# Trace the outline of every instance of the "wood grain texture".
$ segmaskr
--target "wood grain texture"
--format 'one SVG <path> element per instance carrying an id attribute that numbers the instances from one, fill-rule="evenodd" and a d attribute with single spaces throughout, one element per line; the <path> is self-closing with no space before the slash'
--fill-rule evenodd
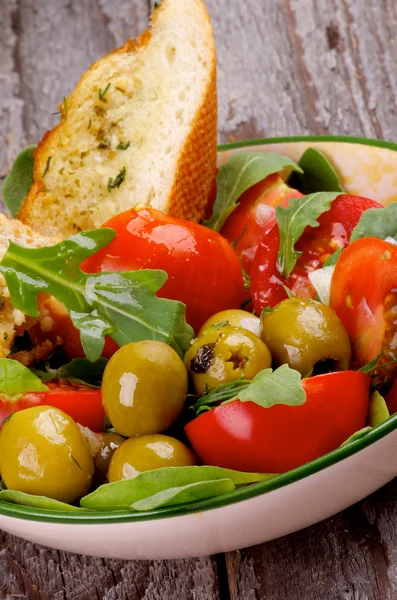
<path id="1" fill-rule="evenodd" d="M 219 600 L 216 562 L 213 558 L 167 561 L 151 561 L 133 562 L 92 558 L 53 550 L 26 542 L 5 533 L 0 534 L 0 599 L 6 599 L 11 595 L 32 600 L 139 600 Z"/>
<path id="2" fill-rule="evenodd" d="M 393 140 L 397 132 L 396 98 L 397 94 L 397 3 L 393 0 L 230 0 L 207 0 L 217 39 L 219 70 L 219 138 L 223 141 L 264 136 L 331 133 L 380 137 Z M 40 547 L 3 533 L 0 537 L 0 598 L 25 598 L 31 600 L 172 600 L 228 600 L 229 592 L 225 577 L 229 574 L 230 600 L 397 600 L 397 482 L 393 482 L 366 500 L 335 517 L 306 530 L 268 544 L 226 555 L 226 572 L 221 559 L 145 562 L 141 563 L 93 559 Z M 146 27 L 150 0 L 0 0 L 0 136 L 0 177 L 6 173 L 19 148 L 38 140 L 46 129 L 54 125 L 56 108 L 91 62 Z"/>
<path id="3" fill-rule="evenodd" d="M 397 484 L 394 483 L 335 517 L 310 528 L 267 544 L 231 554 L 227 558 L 231 595 L 231 599 L 302 600 L 390 600 L 396 597 L 397 586 L 396 573 L 396 513 L 395 504 L 397 492 Z"/>

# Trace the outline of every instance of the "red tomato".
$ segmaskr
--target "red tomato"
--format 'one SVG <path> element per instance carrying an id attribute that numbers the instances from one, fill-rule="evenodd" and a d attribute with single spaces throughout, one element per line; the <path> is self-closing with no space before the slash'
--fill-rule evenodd
<path id="1" fill-rule="evenodd" d="M 249 189 L 239 198 L 239 205 L 228 218 L 221 231 L 222 235 L 232 243 L 238 241 L 235 247 L 236 252 L 245 271 L 250 274 L 253 260 L 260 241 L 266 232 L 270 230 L 275 223 L 275 207 L 280 206 L 286 206 L 291 198 L 301 197 L 302 193 L 288 186 L 278 174 L 273 174 Z"/>
<path id="2" fill-rule="evenodd" d="M 390 415 L 397 413 L 397 379 L 396 379 L 393 384 L 391 389 L 388 393 L 385 398 Z"/>
<path id="3" fill-rule="evenodd" d="M 251 293 L 255 309 L 258 315 L 265 306 L 274 306 L 288 297 L 282 285 L 286 285 L 297 297 L 316 298 L 316 293 L 308 278 L 308 273 L 321 267 L 332 254 L 339 248 L 343 248 L 348 245 L 352 231 L 356 226 L 362 213 L 371 208 L 383 208 L 380 204 L 373 200 L 357 196 L 340 195 L 332 204 L 330 210 L 322 214 L 318 220 L 319 226 L 315 228 L 307 227 L 295 246 L 297 251 L 302 252 L 289 278 L 285 278 L 279 273 L 277 265 L 277 257 L 279 246 L 279 233 L 277 224 L 263 237 L 256 253 L 252 267 L 251 276 Z"/>
<path id="4" fill-rule="evenodd" d="M 81 268 L 86 272 L 105 272 L 131 270 L 144 268 L 153 269 L 162 269 L 168 273 L 168 280 L 162 289 L 158 292 L 158 296 L 181 301 L 187 305 L 187 321 L 197 331 L 210 316 L 225 309 L 240 307 L 243 287 L 242 274 L 237 256 L 230 244 L 218 233 L 195 223 L 171 217 L 154 210 L 145 209 L 140 211 L 130 210 L 109 220 L 103 227 L 109 227 L 117 231 L 117 236 L 110 244 L 83 263 Z"/>
<path id="5" fill-rule="evenodd" d="M 331 284 L 330 304 L 343 322 L 351 340 L 354 361 L 359 368 L 382 354 L 379 364 L 390 362 L 397 359 L 397 246 L 376 238 L 362 238 L 350 245 L 342 254 L 336 265 Z M 389 376 L 397 372 L 396 364 L 386 369 Z"/>
<path id="6" fill-rule="evenodd" d="M 80 386 L 63 383 L 47 383 L 49 391 L 25 393 L 21 399 L 16 402 L 0 399 L 0 427 L 2 422 L 12 414 L 21 410 L 34 406 L 51 406 L 60 409 L 70 416 L 74 420 L 84 426 L 89 427 L 92 431 L 99 432 L 103 431 L 105 413 L 102 404 L 101 390 Z"/>
<path id="7" fill-rule="evenodd" d="M 306 393 L 306 404 L 299 406 L 276 405 L 269 408 L 264 408 L 255 403 L 235 401 L 216 408 L 200 416 L 184 428 L 195 452 L 205 464 L 245 471 L 268 473 L 282 473 L 315 459 L 337 448 L 356 431 L 365 426 L 368 408 L 370 378 L 359 371 L 345 371 L 317 376 L 301 381 Z"/>
<path id="8" fill-rule="evenodd" d="M 64 305 L 53 297 L 48 294 L 39 293 L 37 300 L 38 309 L 42 315 L 50 316 L 54 323 L 52 331 L 46 335 L 50 335 L 54 342 L 59 338 L 62 340 L 62 347 L 65 354 L 71 361 L 74 358 L 84 358 L 85 354 L 80 339 L 80 330 L 73 325 L 69 314 Z M 109 358 L 118 350 L 119 346 L 110 338 L 106 336 L 102 357 Z"/>

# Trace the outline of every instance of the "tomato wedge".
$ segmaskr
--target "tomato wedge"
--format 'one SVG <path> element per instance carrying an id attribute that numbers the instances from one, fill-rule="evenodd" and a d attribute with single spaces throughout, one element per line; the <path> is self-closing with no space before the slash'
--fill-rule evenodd
<path id="1" fill-rule="evenodd" d="M 200 416 L 186 426 L 185 431 L 195 452 L 205 464 L 245 471 L 269 473 L 282 473 L 315 459 L 337 448 L 354 433 L 365 426 L 368 408 L 370 378 L 359 371 L 346 371 L 316 376 L 301 381 L 306 393 L 306 404 L 299 406 L 276 405 L 269 408 L 264 408 L 255 403 L 235 401 L 218 407 Z"/>
<path id="2" fill-rule="evenodd" d="M 63 411 L 71 417 L 78 423 L 89 428 L 95 432 L 99 432 L 103 431 L 105 414 L 102 404 L 101 390 L 64 383 L 47 383 L 49 390 L 44 392 L 34 392 L 26 393 L 17 401 L 8 401 L 4 399 L 0 399 L 0 426 L 6 418 L 19 411 L 30 407 L 42 405 L 55 407 Z"/>
<path id="3" fill-rule="evenodd" d="M 351 244 L 342 254 L 336 265 L 331 284 L 330 304 L 344 324 L 352 343 L 353 360 L 358 367 L 365 365 L 381 354 L 380 365 L 396 360 L 397 354 L 397 246 L 377 238 L 362 238 Z M 381 371 L 390 378 L 397 373 L 397 365 L 392 365 Z"/>
<path id="4" fill-rule="evenodd" d="M 318 220 L 319 226 L 315 228 L 307 227 L 303 234 L 296 244 L 296 249 L 302 253 L 298 260 L 296 265 L 288 279 L 284 278 L 279 272 L 277 264 L 277 257 L 280 241 L 277 223 L 265 234 L 260 243 L 253 262 L 251 273 L 251 295 L 255 309 L 258 315 L 265 306 L 274 306 L 288 297 L 283 286 L 286 285 L 297 297 L 316 298 L 316 293 L 308 278 L 308 273 L 322 267 L 328 258 L 339 248 L 347 247 L 352 232 L 359 220 L 362 213 L 371 208 L 383 208 L 380 204 L 373 200 L 357 196 L 351 196 L 342 194 L 332 204 L 330 210 L 322 214 Z"/>
<path id="5" fill-rule="evenodd" d="M 250 274 L 253 260 L 260 241 L 266 232 L 270 230 L 275 223 L 275 207 L 280 206 L 286 206 L 291 198 L 302 197 L 302 193 L 288 186 L 279 174 L 273 174 L 249 189 L 239 198 L 239 206 L 234 210 L 225 223 L 220 233 L 234 245 L 236 252 L 245 271 Z"/>
<path id="6" fill-rule="evenodd" d="M 102 226 L 115 229 L 117 235 L 109 245 L 83 262 L 81 268 L 86 272 L 125 271 L 145 268 L 154 269 L 162 269 L 168 273 L 168 280 L 157 296 L 181 301 L 186 305 L 186 319 L 196 332 L 209 317 L 225 309 L 240 307 L 243 291 L 243 283 L 241 270 L 237 256 L 230 244 L 218 233 L 198 224 L 169 216 L 153 209 L 144 209 L 139 211 L 130 210 L 116 216 Z"/>

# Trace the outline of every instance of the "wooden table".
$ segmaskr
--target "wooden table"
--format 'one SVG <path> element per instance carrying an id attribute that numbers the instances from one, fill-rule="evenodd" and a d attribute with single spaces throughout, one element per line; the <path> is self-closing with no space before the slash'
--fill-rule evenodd
<path id="1" fill-rule="evenodd" d="M 219 74 L 219 136 L 221 141 L 270 136 L 305 134 L 343 134 L 393 139 L 397 131 L 396 99 L 397 95 L 397 2 L 393 0 L 207 0 L 217 39 Z M 384 600 L 397 598 L 397 482 L 393 482 L 361 503 L 320 524 L 274 542 L 221 556 L 177 561 L 134 562 L 94 559 L 47 549 L 0 533 L 0 598 L 40 600 L 186 600 Z M 147 26 L 150 0 L 0 0 L 0 177 L 6 173 L 19 149 L 41 138 L 44 131 L 56 122 L 55 110 L 90 63 Z"/>

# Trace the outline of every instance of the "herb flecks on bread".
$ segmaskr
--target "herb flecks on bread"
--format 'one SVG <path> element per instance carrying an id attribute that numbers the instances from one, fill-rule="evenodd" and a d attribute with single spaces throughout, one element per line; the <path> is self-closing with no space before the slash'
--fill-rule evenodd
<path id="1" fill-rule="evenodd" d="M 19 215 L 20 219 L 42 233 L 67 237 L 79 231 L 98 227 L 111 217 L 138 204 L 143 204 L 179 217 L 195 220 L 203 219 L 216 167 L 216 126 L 217 116 L 215 47 L 209 17 L 201 0 L 165 0 L 153 13 L 151 28 L 135 41 L 129 41 L 121 48 L 99 60 L 86 72 L 73 92 L 61 106 L 61 123 L 45 136 L 35 152 L 34 182 Z"/>

